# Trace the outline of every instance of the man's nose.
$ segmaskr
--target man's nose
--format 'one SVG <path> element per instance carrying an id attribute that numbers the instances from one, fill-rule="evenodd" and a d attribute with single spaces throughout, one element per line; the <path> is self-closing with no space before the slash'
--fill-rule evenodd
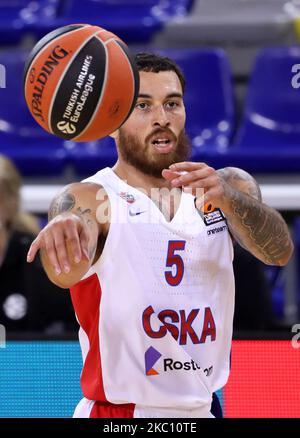
<path id="1" fill-rule="evenodd" d="M 153 126 L 159 126 L 164 127 L 169 126 L 170 122 L 169 121 L 168 116 L 163 106 L 158 106 L 154 109 L 153 120 Z"/>

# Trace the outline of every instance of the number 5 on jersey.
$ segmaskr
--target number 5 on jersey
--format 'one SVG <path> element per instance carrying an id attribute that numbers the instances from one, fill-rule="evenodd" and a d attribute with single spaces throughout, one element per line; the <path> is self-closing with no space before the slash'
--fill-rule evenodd
<path id="1" fill-rule="evenodd" d="M 175 254 L 175 251 L 183 251 L 185 248 L 186 241 L 168 241 L 168 250 L 167 254 L 166 267 L 170 267 L 172 268 L 175 264 L 176 270 L 175 275 L 173 275 L 173 270 L 165 270 L 165 278 L 167 282 L 170 286 L 178 286 L 182 280 L 184 273 L 184 263 L 182 258 L 179 254 Z"/>

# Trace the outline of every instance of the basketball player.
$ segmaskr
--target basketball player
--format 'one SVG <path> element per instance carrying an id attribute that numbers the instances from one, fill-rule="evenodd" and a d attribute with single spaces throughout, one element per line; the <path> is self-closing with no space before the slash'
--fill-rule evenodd
<path id="1" fill-rule="evenodd" d="M 184 79 L 179 69 L 170 59 L 148 54 L 139 54 L 136 58 L 141 80 L 139 95 L 134 111 L 121 128 L 113 134 L 118 151 L 118 160 L 113 168 L 105 168 L 82 182 L 69 185 L 52 202 L 49 212 L 49 223 L 40 233 L 29 250 L 28 261 L 32 261 L 39 249 L 47 275 L 57 285 L 70 288 L 73 304 L 81 327 L 79 335 L 84 361 L 81 382 L 84 397 L 75 410 L 74 417 L 211 417 L 212 393 L 223 387 L 228 379 L 234 305 L 234 282 L 232 266 L 233 239 L 266 264 L 285 266 L 294 250 L 287 226 L 280 215 L 262 202 L 259 186 L 247 172 L 234 168 L 216 170 L 204 163 L 187 161 L 189 152 L 188 140 L 185 134 Z"/>

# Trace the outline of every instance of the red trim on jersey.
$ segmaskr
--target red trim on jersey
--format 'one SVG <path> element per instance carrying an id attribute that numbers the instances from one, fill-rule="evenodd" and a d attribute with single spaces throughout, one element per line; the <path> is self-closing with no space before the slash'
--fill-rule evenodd
<path id="1" fill-rule="evenodd" d="M 89 340 L 90 347 L 85 360 L 81 376 L 81 385 L 84 396 L 90 400 L 97 400 L 106 401 L 106 398 L 103 386 L 103 380 L 101 362 L 100 351 L 99 328 L 100 316 L 101 286 L 96 273 L 91 276 L 79 282 L 70 289 L 72 302 L 80 325 L 87 335 Z"/>
<path id="2" fill-rule="evenodd" d="M 133 404 L 127 404 L 117 405 L 107 402 L 105 403 L 97 401 L 94 405 L 92 409 L 90 414 L 90 418 L 133 418 L 134 411 L 135 405 Z"/>

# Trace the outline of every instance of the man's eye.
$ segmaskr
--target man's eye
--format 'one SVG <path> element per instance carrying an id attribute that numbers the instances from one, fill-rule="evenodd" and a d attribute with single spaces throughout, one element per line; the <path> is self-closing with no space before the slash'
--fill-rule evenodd
<path id="1" fill-rule="evenodd" d="M 167 102 L 167 107 L 172 108 L 176 108 L 178 105 L 178 103 L 174 101 Z"/>
<path id="2" fill-rule="evenodd" d="M 148 104 L 144 102 L 139 102 L 141 103 L 136 104 L 136 108 L 142 109 L 146 109 L 148 106 Z"/>

